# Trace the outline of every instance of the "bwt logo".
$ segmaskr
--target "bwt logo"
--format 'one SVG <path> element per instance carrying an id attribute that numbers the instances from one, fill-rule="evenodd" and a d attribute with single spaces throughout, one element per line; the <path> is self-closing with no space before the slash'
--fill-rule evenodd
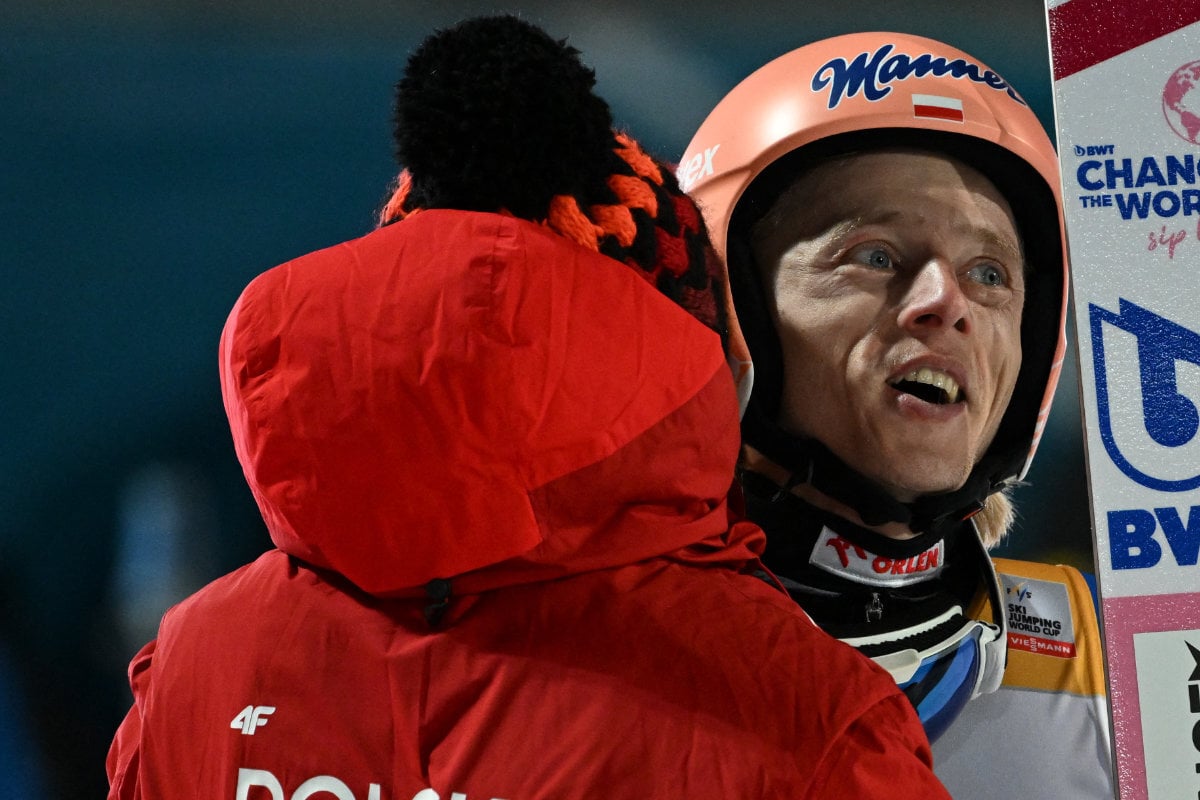
<path id="1" fill-rule="evenodd" d="M 1140 485 L 1162 492 L 1184 492 L 1200 487 L 1200 440 L 1200 413 L 1193 398 L 1200 397 L 1200 335 L 1176 323 L 1122 298 L 1116 314 L 1094 305 L 1089 305 L 1099 428 L 1106 453 L 1121 472 Z M 1167 506 L 1151 509 L 1112 510 L 1107 515 L 1111 564 L 1114 570 L 1145 569 L 1158 565 L 1164 555 L 1163 539 L 1177 566 L 1196 566 L 1200 549 L 1200 505 L 1184 509 Z M 1154 537 L 1161 530 L 1162 540 Z"/>
<path id="2" fill-rule="evenodd" d="M 1200 553 L 1200 505 L 1189 508 L 1186 522 L 1175 507 L 1156 508 L 1152 511 L 1141 509 L 1119 510 L 1109 511 L 1107 515 L 1111 563 L 1114 570 L 1143 569 L 1156 566 L 1162 558 L 1162 545 L 1152 536 L 1160 527 L 1175 563 L 1181 566 L 1196 566 Z"/>
<path id="3" fill-rule="evenodd" d="M 1115 150 L 1115 145 L 1111 144 L 1103 145 L 1089 145 L 1085 146 L 1077 145 L 1073 145 L 1074 152 L 1077 157 L 1109 155 L 1114 154 Z"/>
<path id="4" fill-rule="evenodd" d="M 1200 417 L 1194 398 L 1200 397 L 1200 336 L 1189 329 L 1124 299 L 1120 299 L 1118 314 L 1089 304 L 1094 370 L 1100 434 L 1107 454 L 1124 475 L 1141 485 L 1162 492 L 1184 492 L 1200 487 L 1200 444 L 1197 440 Z"/>

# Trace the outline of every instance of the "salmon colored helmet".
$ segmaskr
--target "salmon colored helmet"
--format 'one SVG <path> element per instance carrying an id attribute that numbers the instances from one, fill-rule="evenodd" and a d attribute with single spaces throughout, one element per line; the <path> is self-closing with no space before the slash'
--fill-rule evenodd
<path id="1" fill-rule="evenodd" d="M 908 34 L 873 32 L 833 37 L 796 49 L 761 67 L 728 93 L 703 122 L 680 160 L 678 179 L 703 210 L 715 250 L 727 262 L 730 280 L 730 361 L 738 378 L 745 440 L 792 470 L 804 468 L 806 443 L 776 427 L 782 370 L 778 345 L 748 246 L 749 229 L 807 164 L 838 154 L 891 146 L 911 147 L 949 154 L 984 173 L 1009 200 L 1023 240 L 1028 272 L 1022 327 L 1023 366 L 1009 408 L 993 443 L 962 490 L 915 510 L 913 519 L 945 515 L 944 505 L 967 513 L 988 494 L 1025 475 L 1044 426 L 1061 367 L 1065 344 L 1067 267 L 1057 155 L 1041 123 L 1015 89 L 998 74 L 966 53 L 937 41 Z M 780 436 L 794 441 L 780 445 Z"/>

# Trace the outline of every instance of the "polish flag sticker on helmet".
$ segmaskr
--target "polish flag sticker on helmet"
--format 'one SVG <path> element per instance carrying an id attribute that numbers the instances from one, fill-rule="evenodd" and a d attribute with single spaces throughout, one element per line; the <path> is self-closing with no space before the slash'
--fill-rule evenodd
<path id="1" fill-rule="evenodd" d="M 929 579 L 939 574 L 943 567 L 944 542 L 940 540 L 923 552 L 904 558 L 893 558 L 874 554 L 825 527 L 817 538 L 809 560 L 813 566 L 843 578 L 863 584 L 886 587 L 904 586 Z"/>
<path id="2" fill-rule="evenodd" d="M 957 122 L 964 122 L 964 117 L 963 105 L 960 99 L 936 95 L 920 94 L 912 94 L 914 116 Z"/>

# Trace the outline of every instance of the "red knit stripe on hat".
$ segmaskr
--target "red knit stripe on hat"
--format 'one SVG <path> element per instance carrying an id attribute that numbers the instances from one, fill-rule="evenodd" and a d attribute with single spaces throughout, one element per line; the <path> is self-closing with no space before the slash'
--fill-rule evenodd
<path id="1" fill-rule="evenodd" d="M 671 235 L 661 228 L 655 228 L 658 256 L 656 265 L 660 270 L 665 269 L 676 277 L 681 277 L 688 271 L 690 264 L 686 240 Z"/>
<path id="2" fill-rule="evenodd" d="M 700 232 L 702 224 L 699 213 L 693 202 L 681 195 L 674 195 L 672 200 L 677 220 L 684 229 L 692 233 Z"/>

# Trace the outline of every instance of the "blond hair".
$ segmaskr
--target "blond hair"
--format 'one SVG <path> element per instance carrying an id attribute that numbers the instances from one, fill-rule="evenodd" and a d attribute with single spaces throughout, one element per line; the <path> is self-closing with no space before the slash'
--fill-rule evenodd
<path id="1" fill-rule="evenodd" d="M 1009 489 L 1004 489 L 990 495 L 984 500 L 984 509 L 973 518 L 982 542 L 987 549 L 991 549 L 1000 543 L 1010 530 L 1015 520 L 1016 512 L 1015 507 L 1008 493 Z"/>

